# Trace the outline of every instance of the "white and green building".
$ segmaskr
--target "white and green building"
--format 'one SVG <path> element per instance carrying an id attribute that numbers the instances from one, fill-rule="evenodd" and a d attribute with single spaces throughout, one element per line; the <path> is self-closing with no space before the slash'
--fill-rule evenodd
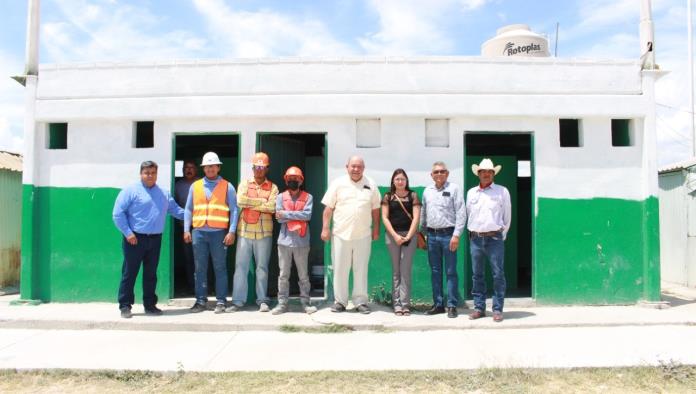
<path id="1" fill-rule="evenodd" d="M 510 296 L 530 297 L 540 304 L 622 304 L 660 300 L 660 280 L 654 85 L 662 72 L 645 68 L 640 60 L 581 60 L 544 57 L 337 57 L 43 65 L 25 76 L 26 102 L 21 298 L 46 301 L 115 301 L 121 266 L 120 235 L 111 221 L 111 210 L 119 189 L 138 180 L 139 163 L 145 159 L 159 162 L 159 185 L 172 190 L 180 160 L 199 159 L 206 150 L 217 151 L 225 164 L 222 175 L 235 183 L 251 175 L 250 157 L 259 149 L 271 155 L 271 179 L 279 183 L 282 170 L 296 164 L 307 173 L 307 188 L 318 199 L 311 228 L 313 235 L 311 262 L 315 275 L 324 275 L 327 292 L 316 293 L 330 299 L 330 246 L 319 241 L 321 205 L 317 204 L 329 181 L 344 174 L 347 157 L 356 154 L 365 158 L 367 174 L 386 190 L 393 170 L 402 166 L 409 174 L 411 185 L 419 191 L 431 182 L 429 171 L 434 160 L 445 161 L 450 169 L 450 181 L 469 187 L 477 183 L 469 167 L 485 156 L 504 166 L 496 181 L 508 187 L 513 197 L 513 224 L 506 246 L 506 271 Z M 158 291 L 162 300 L 176 297 L 185 278 L 179 274 L 174 226 L 168 226 L 163 240 Z M 368 282 L 376 300 L 388 297 L 391 267 L 384 241 L 374 242 Z M 425 252 L 419 251 L 414 262 L 414 298 L 430 302 L 430 273 Z M 471 284 L 466 248 L 462 248 L 459 263 L 461 292 L 468 297 Z"/>

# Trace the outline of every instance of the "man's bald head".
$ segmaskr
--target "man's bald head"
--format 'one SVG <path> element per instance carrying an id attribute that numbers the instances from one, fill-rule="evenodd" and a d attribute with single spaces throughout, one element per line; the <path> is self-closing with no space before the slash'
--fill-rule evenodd
<path id="1" fill-rule="evenodd" d="M 355 155 L 350 157 L 346 165 L 347 172 L 350 177 L 352 181 L 357 182 L 362 178 L 365 166 L 363 158 L 359 156 Z"/>

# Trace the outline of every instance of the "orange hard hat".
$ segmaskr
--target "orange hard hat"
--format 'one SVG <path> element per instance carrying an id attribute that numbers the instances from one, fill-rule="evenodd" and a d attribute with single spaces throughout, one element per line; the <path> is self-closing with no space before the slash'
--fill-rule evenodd
<path id="1" fill-rule="evenodd" d="M 258 152 L 253 155 L 252 160 L 252 165 L 255 166 L 263 166 L 268 167 L 269 165 L 269 158 L 267 154 L 263 152 Z"/>
<path id="2" fill-rule="evenodd" d="M 302 172 L 301 169 L 295 166 L 292 166 L 286 170 L 284 177 L 284 180 L 287 181 L 288 177 L 291 176 L 296 176 L 300 177 L 302 181 L 304 181 L 304 177 Z"/>

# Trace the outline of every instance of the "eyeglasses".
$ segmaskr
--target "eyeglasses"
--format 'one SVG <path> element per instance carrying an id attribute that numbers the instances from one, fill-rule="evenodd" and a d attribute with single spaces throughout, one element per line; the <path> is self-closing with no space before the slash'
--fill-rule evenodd
<path id="1" fill-rule="evenodd" d="M 445 174 L 449 171 L 447 170 L 433 170 L 432 173 L 434 175 Z"/>
<path id="2" fill-rule="evenodd" d="M 252 166 L 252 170 L 257 171 L 255 170 L 262 171 L 260 170 L 264 170 L 267 168 L 264 166 Z"/>

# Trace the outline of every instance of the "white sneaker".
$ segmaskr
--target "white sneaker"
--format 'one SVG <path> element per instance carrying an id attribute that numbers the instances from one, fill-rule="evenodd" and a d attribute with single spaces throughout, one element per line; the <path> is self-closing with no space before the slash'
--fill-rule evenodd
<path id="1" fill-rule="evenodd" d="M 305 305 L 304 308 L 305 313 L 310 314 L 312 314 L 316 312 L 317 310 L 318 309 L 314 306 L 309 305 Z"/>
<path id="2" fill-rule="evenodd" d="M 270 309 L 267 303 L 263 302 L 259 305 L 259 312 L 269 312 L 270 310 Z"/>

